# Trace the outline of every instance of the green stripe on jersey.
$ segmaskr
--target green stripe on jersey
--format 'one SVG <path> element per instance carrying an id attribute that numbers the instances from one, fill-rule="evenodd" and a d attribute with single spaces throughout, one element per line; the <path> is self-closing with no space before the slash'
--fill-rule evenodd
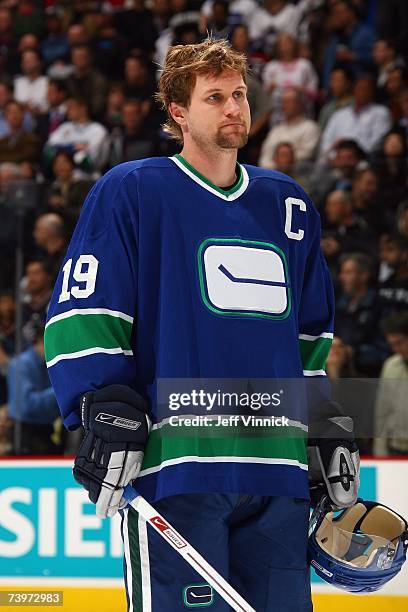
<path id="1" fill-rule="evenodd" d="M 302 364 L 304 370 L 310 370 L 314 371 L 319 370 L 324 370 L 325 366 L 332 342 L 332 338 L 319 337 L 312 340 L 299 339 L 299 341 Z"/>
<path id="2" fill-rule="evenodd" d="M 146 446 L 142 470 L 158 467 L 163 462 L 188 456 L 210 457 L 217 461 L 217 457 L 232 457 L 254 459 L 285 459 L 297 461 L 307 465 L 306 443 L 307 433 L 299 428 L 290 426 L 279 428 L 279 433 L 275 431 L 271 432 L 271 428 L 230 426 L 221 426 L 216 433 L 212 427 L 204 426 L 191 427 L 183 426 L 172 426 L 167 424 L 158 429 L 152 430 Z"/>
<path id="3" fill-rule="evenodd" d="M 115 349 L 130 350 L 130 338 L 133 324 L 119 317 L 106 314 L 75 314 L 58 320 L 46 326 L 44 338 L 46 362 L 50 362 L 60 355 L 75 353 L 96 347 L 100 347 L 104 349 Z"/>

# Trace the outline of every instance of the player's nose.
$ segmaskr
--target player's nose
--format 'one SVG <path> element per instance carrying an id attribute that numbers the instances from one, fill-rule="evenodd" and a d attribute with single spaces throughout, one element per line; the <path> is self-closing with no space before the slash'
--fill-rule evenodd
<path id="1" fill-rule="evenodd" d="M 240 114 L 241 109 L 237 101 L 231 96 L 227 99 L 227 100 L 224 106 L 224 113 L 227 115 L 236 115 Z"/>

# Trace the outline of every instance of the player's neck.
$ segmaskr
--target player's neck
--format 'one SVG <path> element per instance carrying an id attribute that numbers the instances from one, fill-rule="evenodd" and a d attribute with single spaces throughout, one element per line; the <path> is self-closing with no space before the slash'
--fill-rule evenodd
<path id="1" fill-rule="evenodd" d="M 193 146 L 186 146 L 186 144 L 180 154 L 189 164 L 212 183 L 218 187 L 223 188 L 227 188 L 234 184 L 236 180 L 236 173 L 237 151 L 238 150 L 234 149 L 217 152 L 206 152 Z"/>

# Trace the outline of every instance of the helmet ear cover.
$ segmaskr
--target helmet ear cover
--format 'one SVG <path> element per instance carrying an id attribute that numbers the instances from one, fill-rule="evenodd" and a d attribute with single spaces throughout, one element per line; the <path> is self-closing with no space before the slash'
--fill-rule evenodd
<path id="1" fill-rule="evenodd" d="M 353 506 L 344 510 L 337 516 L 332 512 L 327 513 L 317 530 L 315 535 L 318 543 L 322 549 L 339 561 L 350 564 L 355 567 L 368 567 L 381 549 L 385 551 L 396 550 L 400 538 L 406 530 L 407 526 L 404 520 L 398 514 L 386 507 L 379 504 L 359 501 Z"/>

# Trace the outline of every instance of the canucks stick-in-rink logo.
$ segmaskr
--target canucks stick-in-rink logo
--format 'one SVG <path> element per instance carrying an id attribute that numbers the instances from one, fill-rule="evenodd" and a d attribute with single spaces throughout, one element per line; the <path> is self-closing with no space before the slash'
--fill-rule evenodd
<path id="1" fill-rule="evenodd" d="M 204 303 L 209 310 L 220 315 L 229 316 L 244 316 L 274 319 L 283 319 L 289 316 L 291 308 L 291 295 L 287 262 L 283 251 L 274 244 L 251 240 L 210 238 L 202 242 L 198 250 L 198 266 L 201 295 Z"/>
<path id="2" fill-rule="evenodd" d="M 191 584 L 186 586 L 183 590 L 183 601 L 185 606 L 189 608 L 196 607 L 207 607 L 213 605 L 214 601 L 214 592 L 212 587 L 207 584 L 204 583 L 200 584 Z"/>

